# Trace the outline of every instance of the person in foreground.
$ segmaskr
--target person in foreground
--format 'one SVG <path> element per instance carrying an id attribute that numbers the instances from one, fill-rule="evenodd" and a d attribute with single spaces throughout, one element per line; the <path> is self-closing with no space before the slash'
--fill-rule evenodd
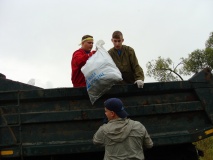
<path id="1" fill-rule="evenodd" d="M 95 53 L 95 51 L 91 51 L 93 47 L 93 37 L 90 35 L 86 35 L 82 37 L 81 44 L 81 48 L 75 51 L 73 54 L 71 61 L 71 69 L 72 71 L 71 80 L 73 84 L 73 87 L 85 87 L 86 85 L 85 77 L 84 76 L 82 72 L 81 73 L 81 68 L 85 65 L 87 60 Z"/>
<path id="2" fill-rule="evenodd" d="M 114 47 L 109 50 L 108 52 L 112 58 L 116 65 L 119 69 L 122 75 L 123 80 L 122 83 L 127 84 L 125 83 L 129 83 L 131 84 L 136 83 L 138 87 L 139 88 L 143 88 L 144 84 L 144 75 L 143 70 L 139 64 L 133 48 L 130 48 L 132 47 L 121 44 L 124 42 L 123 35 L 120 31 L 116 31 L 112 33 L 112 38 L 111 40 L 114 46 Z"/>
<path id="3" fill-rule="evenodd" d="M 121 100 L 117 98 L 110 98 L 104 102 L 105 110 L 105 115 L 106 115 L 108 119 L 108 123 L 107 124 L 103 124 L 94 135 L 93 138 L 93 143 L 99 145 L 105 146 L 105 151 L 104 160 L 140 160 L 145 160 L 144 156 L 143 147 L 147 148 L 151 148 L 153 145 L 152 139 L 150 137 L 144 125 L 137 121 L 134 121 L 129 118 L 127 118 L 128 114 L 125 110 L 123 104 Z"/>

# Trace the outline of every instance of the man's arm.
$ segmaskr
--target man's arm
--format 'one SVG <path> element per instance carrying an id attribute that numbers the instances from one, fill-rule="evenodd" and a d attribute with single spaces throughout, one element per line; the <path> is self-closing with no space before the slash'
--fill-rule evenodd
<path id="1" fill-rule="evenodd" d="M 82 67 L 86 64 L 86 62 L 88 59 L 89 58 L 87 54 L 79 52 L 75 53 L 75 55 L 73 57 L 73 61 L 75 64 L 77 66 L 81 68 Z"/>
<path id="2" fill-rule="evenodd" d="M 93 143 L 99 145 L 104 145 L 104 135 L 102 125 L 94 135 L 93 138 Z"/>
<path id="3" fill-rule="evenodd" d="M 153 146 L 153 142 L 148 133 L 146 129 L 145 128 L 145 133 L 143 141 L 143 145 L 147 148 L 152 148 Z"/>
<path id="4" fill-rule="evenodd" d="M 139 66 L 138 60 L 136 56 L 135 52 L 133 48 L 130 48 L 129 50 L 130 54 L 129 59 L 130 57 L 131 66 L 134 73 L 134 76 L 135 80 L 140 80 L 144 81 L 144 74 L 143 70 L 140 65 Z"/>
<path id="5" fill-rule="evenodd" d="M 138 60 L 135 54 L 134 49 L 130 48 L 129 50 L 130 54 L 130 58 L 131 68 L 132 68 L 135 80 L 135 84 L 137 84 L 138 88 L 143 88 L 144 84 L 144 74 L 143 70 L 140 65 L 139 66 Z"/>

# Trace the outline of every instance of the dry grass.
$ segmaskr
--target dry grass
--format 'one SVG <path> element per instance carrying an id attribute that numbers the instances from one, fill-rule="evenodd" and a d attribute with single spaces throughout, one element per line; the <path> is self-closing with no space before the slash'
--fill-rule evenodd
<path id="1" fill-rule="evenodd" d="M 198 149 L 202 150 L 203 152 L 204 150 L 204 157 L 200 157 L 200 160 L 213 160 L 213 136 L 210 137 L 205 139 L 194 143 Z"/>

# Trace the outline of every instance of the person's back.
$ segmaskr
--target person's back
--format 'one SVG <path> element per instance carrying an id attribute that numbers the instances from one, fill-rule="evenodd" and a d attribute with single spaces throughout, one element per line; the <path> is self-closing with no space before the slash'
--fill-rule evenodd
<path id="1" fill-rule="evenodd" d="M 115 98 L 112 98 L 107 100 L 105 105 L 106 109 L 105 108 L 105 113 L 109 121 L 108 123 L 101 126 L 95 134 L 93 138 L 93 143 L 95 144 L 104 145 L 105 147 L 105 153 L 104 160 L 139 160 L 144 160 L 144 158 L 143 147 L 150 148 L 154 145 L 146 129 L 140 122 L 131 120 L 132 119 L 127 118 L 127 114 L 124 109 L 125 108 L 121 107 L 122 103 L 119 99 Z M 119 106 L 120 104 L 120 110 L 119 108 L 118 110 Z M 116 115 L 118 114 L 119 116 Z"/>

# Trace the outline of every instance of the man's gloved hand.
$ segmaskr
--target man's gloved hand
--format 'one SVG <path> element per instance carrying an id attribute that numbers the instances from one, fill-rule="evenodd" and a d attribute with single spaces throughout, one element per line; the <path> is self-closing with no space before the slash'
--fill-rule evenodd
<path id="1" fill-rule="evenodd" d="M 144 84 L 144 81 L 140 80 L 137 80 L 133 83 L 136 84 L 137 84 L 138 88 L 143 88 Z"/>

